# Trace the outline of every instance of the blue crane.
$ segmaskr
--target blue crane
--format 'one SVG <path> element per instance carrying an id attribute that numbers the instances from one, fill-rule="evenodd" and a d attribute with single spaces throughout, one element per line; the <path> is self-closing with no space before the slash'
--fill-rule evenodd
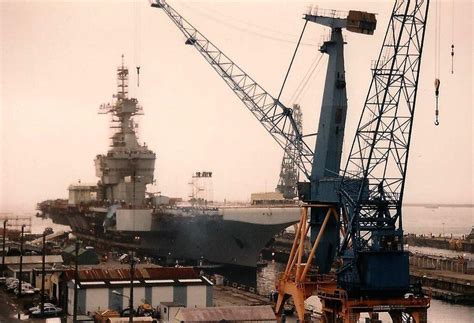
<path id="1" fill-rule="evenodd" d="M 306 139 L 311 135 L 304 135 L 298 127 L 291 109 L 269 93 L 167 3 L 163 0 L 156 0 L 152 6 L 163 10 L 185 36 L 185 43 L 195 47 L 278 143 L 289 154 L 308 181 L 299 184 L 299 195 L 311 210 L 309 226 L 301 219 L 302 236 L 311 228 L 311 241 L 315 243 L 309 260 L 317 269 L 318 274 L 328 274 L 332 266 L 336 268 L 334 291 L 342 291 L 346 298 L 375 297 L 382 294 L 386 297 L 399 297 L 409 290 L 409 274 L 408 255 L 403 248 L 402 205 L 424 39 L 429 0 L 396 0 L 392 11 L 379 57 L 372 69 L 372 80 L 345 168 L 341 171 L 341 158 L 347 108 L 342 29 L 363 34 L 373 34 L 376 27 L 375 14 L 353 11 L 342 15 L 335 11 L 316 11 L 304 15 L 305 23 L 314 22 L 331 28 L 331 36 L 319 49 L 329 57 L 315 148 L 310 147 Z M 286 290 L 301 307 L 301 295 L 308 296 L 309 291 L 321 289 L 317 281 L 309 281 L 307 270 L 296 268 L 297 281 Z M 326 292 L 326 306 L 334 321 L 341 306 L 334 305 L 335 294 L 329 298 Z M 413 312 L 426 313 L 427 303 L 422 299 Z M 293 249 L 298 250 L 298 234 Z M 306 281 L 313 287 L 304 290 Z M 292 265 L 301 263 L 301 255 Z M 286 269 L 291 273 L 290 262 Z M 280 298 L 276 310 L 282 303 Z"/>
<path id="2" fill-rule="evenodd" d="M 421 61 L 429 4 L 429 0 L 414 0 L 410 1 L 396 1 L 392 12 L 379 56 L 372 69 L 372 79 L 344 172 L 340 191 L 346 216 L 345 227 L 339 250 L 344 262 L 338 273 L 338 281 L 341 286 L 355 294 L 376 292 L 381 289 L 398 294 L 406 292 L 409 286 L 409 274 L 408 253 L 404 251 L 402 221 L 402 204 L 416 102 Z"/>

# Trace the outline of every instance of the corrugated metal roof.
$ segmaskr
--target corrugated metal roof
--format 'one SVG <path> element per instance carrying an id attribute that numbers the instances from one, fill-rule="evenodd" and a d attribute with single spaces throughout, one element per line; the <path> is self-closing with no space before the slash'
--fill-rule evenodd
<path id="1" fill-rule="evenodd" d="M 23 256 L 22 263 L 25 264 L 42 264 L 42 256 L 40 255 L 38 256 Z M 45 263 L 55 263 L 62 264 L 63 260 L 61 255 L 46 255 L 45 258 Z M 5 263 L 6 265 L 10 265 L 19 264 L 20 262 L 20 256 L 6 256 L 5 259 Z"/>
<path id="2" fill-rule="evenodd" d="M 34 269 L 39 270 L 37 269 L 41 269 L 42 265 L 41 267 L 42 264 L 23 264 L 22 266 L 22 270 L 25 271 L 31 271 Z M 6 267 L 13 271 L 19 271 L 20 264 L 16 264 L 14 265 L 9 265 Z M 48 264 L 49 265 L 45 266 L 45 269 L 49 269 L 52 267 Z"/>
<path id="3" fill-rule="evenodd" d="M 112 323 L 124 323 L 129 322 L 129 318 L 123 317 L 115 317 L 113 318 L 109 318 L 108 321 L 110 321 Z M 153 322 L 153 318 L 151 317 L 133 317 L 133 321 L 142 322 Z"/>
<path id="4" fill-rule="evenodd" d="M 205 322 L 218 322 L 223 320 L 228 321 L 276 321 L 276 317 L 270 305 L 266 306 L 249 306 L 227 307 L 217 307 L 195 308 L 183 308 L 177 313 L 176 319 L 182 321 Z"/>
<path id="5" fill-rule="evenodd" d="M 140 267 L 135 269 L 134 278 L 140 280 L 148 280 L 152 279 L 157 280 L 172 279 L 170 280 L 179 279 L 197 279 L 200 277 L 194 269 L 190 267 L 182 267 L 178 268 L 172 267 Z M 130 268 L 88 268 L 86 269 L 79 269 L 79 281 L 95 281 L 100 280 L 104 281 L 115 280 L 113 281 L 130 279 Z M 66 273 L 67 279 L 72 279 L 74 276 L 74 271 L 69 269 Z"/>

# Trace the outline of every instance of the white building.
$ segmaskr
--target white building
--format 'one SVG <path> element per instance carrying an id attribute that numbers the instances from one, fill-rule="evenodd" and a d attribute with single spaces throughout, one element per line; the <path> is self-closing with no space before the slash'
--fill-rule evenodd
<path id="1" fill-rule="evenodd" d="M 201 307 L 212 306 L 212 283 L 206 278 L 198 275 L 192 268 L 145 267 L 135 269 L 134 289 L 134 308 L 145 303 L 149 304 L 156 308 L 162 303 L 172 302 L 181 304 L 185 307 Z M 129 306 L 130 286 L 130 269 L 122 269 L 92 268 L 79 271 L 78 290 L 78 314 L 91 315 L 98 311 L 111 309 L 119 312 Z M 71 270 L 67 275 L 67 311 L 68 315 L 73 315 L 74 285 L 74 274 Z"/>
<path id="2" fill-rule="evenodd" d="M 42 266 L 42 256 L 35 255 L 33 256 L 23 256 L 21 260 L 22 262 L 22 279 L 27 282 L 32 283 L 33 281 L 33 276 L 32 272 L 36 270 L 36 271 L 41 270 Z M 7 276 L 19 278 L 20 266 L 20 256 L 5 256 L 6 274 Z M 53 266 L 62 265 L 63 260 L 61 255 L 45 255 L 45 266 L 49 269 Z"/>

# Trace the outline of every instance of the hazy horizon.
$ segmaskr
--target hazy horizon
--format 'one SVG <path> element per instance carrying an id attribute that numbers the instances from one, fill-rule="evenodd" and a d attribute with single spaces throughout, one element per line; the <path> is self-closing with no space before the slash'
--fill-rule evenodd
<path id="1" fill-rule="evenodd" d="M 139 139 L 157 154 L 155 173 L 157 188 L 164 196 L 188 197 L 188 182 L 195 171 L 213 171 L 214 198 L 219 201 L 248 201 L 252 192 L 275 191 L 283 151 L 194 48 L 184 45 L 184 36 L 161 10 L 150 7 L 147 1 L 137 2 L 103 0 L 99 1 L 63 1 L 1 2 L 0 101 L 1 116 L 0 129 L 0 212 L 33 210 L 36 203 L 46 199 L 67 198 L 67 187 L 74 182 L 97 182 L 93 161 L 96 155 L 106 153 L 109 143 L 109 117 L 97 114 L 100 103 L 110 102 L 116 90 L 115 74 L 123 53 L 130 72 L 130 96 L 137 97 L 146 114 L 139 119 Z M 453 32 L 451 2 L 442 1 L 441 53 L 440 126 L 434 126 L 435 99 L 434 94 L 434 5 L 430 10 L 421 70 L 404 201 L 408 203 L 450 204 L 474 204 L 473 158 L 472 67 L 473 57 L 472 1 L 456 1 Z M 277 96 L 303 24 L 302 15 L 311 1 L 181 1 L 169 0 L 170 4 L 268 91 Z M 370 65 L 377 58 L 393 5 L 392 1 L 318 1 L 319 7 L 343 10 L 361 10 L 377 13 L 378 24 L 374 36 L 344 32 L 347 43 L 345 50 L 348 108 L 342 168 L 346 160 L 371 79 Z M 282 98 L 287 107 L 294 103 L 289 100 L 312 63 L 319 56 L 318 45 L 329 30 L 316 24 L 309 24 Z M 315 133 L 324 82 L 327 56 L 322 61 L 298 102 L 302 107 L 304 133 Z M 455 47 L 454 74 L 450 73 L 451 64 L 450 49 L 453 34 Z M 140 87 L 136 86 L 135 65 L 141 65 Z"/>

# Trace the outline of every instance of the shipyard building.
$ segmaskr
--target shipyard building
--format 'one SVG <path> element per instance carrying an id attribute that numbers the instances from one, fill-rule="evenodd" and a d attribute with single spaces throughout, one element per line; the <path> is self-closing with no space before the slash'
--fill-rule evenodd
<path id="1" fill-rule="evenodd" d="M 206 278 L 197 274 L 193 269 L 188 267 L 174 268 L 148 266 L 135 268 L 134 277 L 133 296 L 135 309 L 142 304 L 149 304 L 155 308 L 159 307 L 163 311 L 169 312 L 169 308 L 198 307 L 212 306 L 212 283 Z M 126 268 L 116 269 L 101 267 L 90 267 L 92 268 L 79 270 L 78 275 L 77 314 L 89 316 L 97 312 L 109 309 L 120 312 L 129 306 L 130 290 L 130 269 Z M 65 275 L 66 293 L 63 297 L 67 297 L 67 315 L 73 315 L 74 285 L 74 271 L 66 271 Z"/>

